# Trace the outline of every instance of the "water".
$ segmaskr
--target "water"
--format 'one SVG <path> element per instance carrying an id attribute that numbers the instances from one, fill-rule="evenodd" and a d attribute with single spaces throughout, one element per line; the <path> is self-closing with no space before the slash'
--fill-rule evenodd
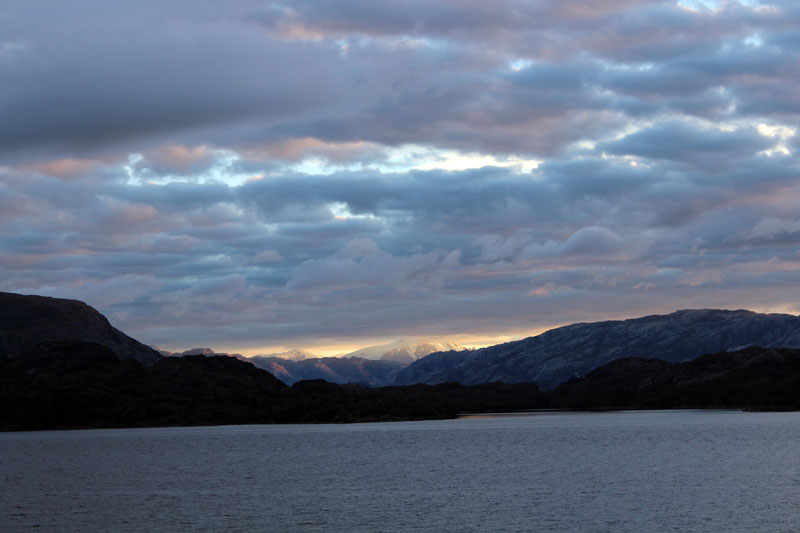
<path id="1" fill-rule="evenodd" d="M 254 426 L 65 431 L 0 434 L 0 530 L 12 531 L 459 531 L 800 531 L 800 413 L 749 413 L 714 411 L 658 411 L 610 413 L 555 413 L 443 421 L 341 425 Z"/>

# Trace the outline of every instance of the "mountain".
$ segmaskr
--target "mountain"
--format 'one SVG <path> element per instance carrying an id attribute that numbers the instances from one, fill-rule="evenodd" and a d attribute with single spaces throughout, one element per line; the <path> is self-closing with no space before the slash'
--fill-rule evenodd
<path id="1" fill-rule="evenodd" d="M 121 360 L 109 347 L 91 342 L 54 342 L 37 345 L 36 349 L 20 357 L 0 359 L 0 429 L 35 429 L 85 427 L 121 427 L 275 422 L 277 401 L 290 394 L 289 388 L 267 372 L 231 357 L 214 357 L 194 356 L 162 358 L 153 365 L 145 366 L 133 359 Z"/>
<path id="2" fill-rule="evenodd" d="M 652 359 L 632 358 L 617 359 L 592 371 L 582 379 L 575 378 L 563 384 L 552 393 L 554 404 L 573 409 L 747 408 L 765 410 L 796 410 L 800 405 L 800 350 L 751 347 L 742 350 L 703 355 L 689 362 L 675 363 Z"/>
<path id="3" fill-rule="evenodd" d="M 361 357 L 318 357 L 308 352 L 296 349 L 277 354 L 252 356 L 248 357 L 238 354 L 218 352 L 211 348 L 194 348 L 183 352 L 159 351 L 164 357 L 202 356 L 206 357 L 225 356 L 252 363 L 257 367 L 267 371 L 288 385 L 304 380 L 324 379 L 329 382 L 338 384 L 355 383 L 371 386 L 383 386 L 392 384 L 396 375 L 407 364 L 391 361 L 366 359 Z"/>
<path id="4" fill-rule="evenodd" d="M 372 360 L 359 357 L 318 357 L 308 352 L 296 349 L 278 354 L 249 356 L 219 352 L 211 348 L 195 348 L 181 352 L 172 352 L 161 349 L 160 353 L 166 357 L 202 356 L 206 357 L 225 356 L 252 363 L 257 367 L 267 371 L 288 385 L 304 380 L 312 380 L 323 379 L 329 382 L 338 384 L 357 383 L 374 387 L 392 384 L 396 375 L 407 364 L 384 360 Z"/>
<path id="5" fill-rule="evenodd" d="M 358 383 L 373 386 L 382 386 L 391 384 L 399 371 L 407 365 L 402 363 L 385 360 L 372 360 L 359 357 L 330 357 L 293 360 L 278 357 L 260 356 L 254 356 L 247 359 L 258 367 L 268 371 L 284 382 L 290 385 L 302 380 L 324 379 L 329 382 L 342 384 L 349 383 Z"/>
<path id="6" fill-rule="evenodd" d="M 554 329 L 534 337 L 471 351 L 433 353 L 413 363 L 398 373 L 394 384 L 457 382 L 467 385 L 500 381 L 511 383 L 532 381 L 544 389 L 551 389 L 573 377 L 579 377 L 613 360 L 625 357 L 653 358 L 671 362 L 689 361 L 702 354 L 730 351 L 751 346 L 770 348 L 800 348 L 800 317 L 784 314 L 761 314 L 743 310 L 730 311 L 726 310 L 698 309 L 677 311 L 667 315 L 654 315 L 629 320 L 574 324 Z"/>
<path id="7" fill-rule="evenodd" d="M 112 326 L 106 318 L 92 307 L 80 301 L 47 297 L 0 292 L 0 358 L 17 357 L 37 349 L 38 346 L 55 342 L 81 342 L 98 344 L 108 348 L 119 360 L 134 360 L 146 365 L 156 364 L 162 357 L 157 351 L 129 337 Z"/>
<path id="8" fill-rule="evenodd" d="M 428 340 L 412 342 L 402 340 L 387 344 L 366 347 L 344 355 L 333 357 L 321 357 L 301 349 L 293 349 L 285 352 L 245 357 L 240 354 L 230 354 L 216 351 L 211 348 L 195 348 L 181 352 L 158 350 L 165 357 L 182 357 L 187 355 L 228 356 L 251 362 L 258 367 L 268 371 L 289 385 L 304 380 L 323 379 L 334 384 L 357 383 L 372 386 L 384 386 L 393 384 L 396 374 L 403 368 L 414 361 L 435 351 L 463 349 L 460 344 L 446 341 Z"/>
<path id="9" fill-rule="evenodd" d="M 203 356 L 205 357 L 226 356 L 246 361 L 248 360 L 243 354 L 220 352 L 208 347 L 196 347 L 198 348 L 193 348 L 180 352 L 174 352 L 162 349 L 157 349 L 162 356 L 167 357 Z"/>
<path id="10" fill-rule="evenodd" d="M 399 362 L 407 365 L 433 352 L 456 350 L 461 350 L 465 349 L 459 343 L 429 339 L 430 340 L 412 341 L 400 340 L 392 343 L 381 345 L 366 347 L 347 354 L 345 357 L 355 357 Z"/>
<path id="11" fill-rule="evenodd" d="M 108 347 L 93 343 L 60 342 L 40 345 L 36 352 L 23 357 L 0 359 L 0 430 L 64 429 L 68 428 L 172 426 L 241 424 L 387 421 L 450 418 L 463 411 L 481 412 L 536 408 L 546 405 L 546 398 L 534 384 L 495 384 L 467 387 L 458 384 L 418 385 L 407 387 L 367 388 L 356 385 L 337 385 L 320 380 L 300 381 L 290 388 L 265 371 L 232 357 L 195 355 L 164 358 L 154 365 L 146 367 L 133 360 L 120 361 Z"/>
<path id="12" fill-rule="evenodd" d="M 460 344 L 451 342 L 434 340 L 410 341 L 401 340 L 388 344 L 366 347 L 338 357 L 319 357 L 305 351 L 296 349 L 278 354 L 252 356 L 247 358 L 257 366 L 268 371 L 289 385 L 299 381 L 321 379 L 337 384 L 358 383 L 375 387 L 387 386 L 393 384 L 396 376 L 405 366 L 435 351 L 463 349 Z"/>
<path id="13" fill-rule="evenodd" d="M 291 388 L 270 373 L 237 356 L 218 355 L 208 348 L 191 349 L 177 357 L 165 357 L 111 327 L 106 318 L 81 301 L 0 293 L 0 406 L 0 430 L 61 429 L 65 428 L 165 426 L 308 422 L 343 422 L 450 418 L 465 410 L 501 410 L 540 407 L 545 398 L 534 384 L 493 384 L 470 388 L 455 384 L 377 389 L 355 385 L 339 385 L 322 381 L 300 381 Z M 283 363 L 309 365 L 346 381 L 361 381 L 374 375 L 383 381 L 390 381 L 402 363 L 356 358 L 325 358 L 307 361 L 277 360 Z"/>
<path id="14" fill-rule="evenodd" d="M 592 324 L 577 324 L 553 330 L 540 336 L 483 350 L 489 354 L 516 352 L 521 359 L 524 347 L 538 346 L 537 359 L 552 363 L 551 370 L 566 358 L 568 364 L 590 364 L 608 357 L 613 359 L 551 391 L 543 391 L 533 383 L 490 383 L 468 386 L 454 382 L 373 388 L 354 384 L 339 385 L 318 379 L 297 381 L 290 387 L 268 372 L 234 356 L 211 355 L 212 350 L 195 349 L 196 355 L 150 358 L 152 350 L 112 328 L 104 317 L 82 302 L 0 293 L 0 329 L 3 349 L 0 368 L 0 430 L 237 424 L 388 421 L 451 418 L 463 412 L 490 412 L 527 409 L 694 408 L 741 408 L 775 410 L 800 409 L 800 348 L 753 347 L 694 357 L 692 350 L 739 343 L 792 344 L 798 340 L 798 318 L 788 315 L 760 315 L 745 311 L 681 311 L 670 315 Z M 359 358 L 321 358 L 299 361 L 271 358 L 270 364 L 305 365 L 330 377 L 352 382 L 371 374 L 388 382 L 403 363 Z M 429 355 L 433 360 L 447 360 L 457 367 L 476 352 L 450 352 Z M 657 353 L 683 361 L 675 363 L 649 358 L 619 356 L 623 353 Z M 570 354 L 587 355 L 586 342 L 593 348 L 594 360 L 570 359 Z M 487 367 L 499 373 L 502 363 Z M 98 342 L 72 339 L 98 338 Z"/>
<path id="15" fill-rule="evenodd" d="M 294 361 L 300 361 L 306 359 L 310 359 L 319 358 L 319 356 L 304 350 L 295 348 L 284 352 L 268 354 L 261 354 L 250 357 L 271 358 L 276 358 Z"/>
<path id="16" fill-rule="evenodd" d="M 228 354 L 221 354 L 217 352 L 211 348 L 205 347 L 200 347 L 198 348 L 194 348 L 177 353 L 175 352 L 169 353 L 169 356 L 176 357 L 181 357 L 195 355 L 200 355 L 204 356 L 209 357 L 217 355 L 230 355 Z"/>

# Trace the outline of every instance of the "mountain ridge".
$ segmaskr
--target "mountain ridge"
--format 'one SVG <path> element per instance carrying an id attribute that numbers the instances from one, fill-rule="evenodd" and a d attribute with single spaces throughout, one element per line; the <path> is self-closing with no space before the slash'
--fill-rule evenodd
<path id="1" fill-rule="evenodd" d="M 776 313 L 766 314 L 745 310 L 699 309 L 682 309 L 666 315 L 649 315 L 633 319 L 575 323 L 550 330 L 536 336 L 466 352 L 436 352 L 418 360 L 399 372 L 395 380 L 396 385 L 455 381 L 468 385 L 498 381 L 513 382 L 533 382 L 545 389 L 551 389 L 573 377 L 579 377 L 613 360 L 625 357 L 643 357 L 675 362 L 686 361 L 705 353 L 716 353 L 758 345 L 767 348 L 800 348 L 800 317 Z"/>
<path id="2" fill-rule="evenodd" d="M 210 349 L 194 349 L 182 357 L 159 357 L 154 364 L 121 355 L 98 341 L 59 339 L 65 336 L 129 342 L 128 349 L 144 346 L 114 329 L 102 315 L 82 302 L 35 297 L 0 298 L 0 327 L 4 341 L 0 372 L 0 430 L 286 423 L 387 421 L 453 418 L 464 412 L 500 412 L 529 409 L 739 408 L 773 410 L 800 409 L 800 349 L 754 347 L 705 355 L 679 354 L 689 361 L 674 363 L 651 358 L 619 357 L 546 392 L 532 382 L 464 384 L 451 381 L 434 385 L 421 384 L 372 388 L 354 384 L 337 384 L 318 379 L 299 381 L 290 386 L 244 358 L 214 355 Z M 676 312 L 666 327 L 663 314 L 622 321 L 575 324 L 541 334 L 546 339 L 562 340 L 566 334 L 576 347 L 600 331 L 602 341 L 593 345 L 595 356 L 602 353 L 603 344 L 635 332 L 651 334 L 634 340 L 655 347 L 653 332 L 662 334 L 661 342 L 683 341 L 731 344 L 755 338 L 775 344 L 796 340 L 798 318 L 791 315 L 762 315 L 746 311 L 694 310 Z M 524 349 L 537 341 L 532 338 L 487 348 L 488 355 L 518 350 L 517 356 L 525 358 Z M 458 362 L 462 352 L 444 352 L 438 357 Z M 361 363 L 389 365 L 400 363 L 360 359 Z M 677 319 L 691 320 L 696 330 L 688 329 Z M 351 362 L 347 359 L 332 358 L 334 362 Z"/>
<path id="3" fill-rule="evenodd" d="M 253 356 L 246 359 L 258 367 L 268 371 L 289 385 L 305 380 L 323 379 L 329 382 L 341 384 L 350 383 L 357 383 L 372 386 L 384 386 L 392 384 L 397 373 L 407 365 L 399 362 L 388 360 L 377 360 L 358 357 L 324 357 L 299 360 L 292 360 L 275 357 Z"/>
<path id="4" fill-rule="evenodd" d="M 258 367 L 268 371 L 289 385 L 304 380 L 323 379 L 333 383 L 358 383 L 374 387 L 392 385 L 396 375 L 400 370 L 415 360 L 444 347 L 464 348 L 458 343 L 428 339 L 416 341 L 401 340 L 381 345 L 369 346 L 341 355 L 324 357 L 296 348 L 284 352 L 246 356 L 236 353 L 220 352 L 208 347 L 194 348 L 180 352 L 173 352 L 161 349 L 157 350 L 165 357 L 182 357 L 192 355 L 214 356 L 219 355 L 232 357 L 255 364 Z"/>

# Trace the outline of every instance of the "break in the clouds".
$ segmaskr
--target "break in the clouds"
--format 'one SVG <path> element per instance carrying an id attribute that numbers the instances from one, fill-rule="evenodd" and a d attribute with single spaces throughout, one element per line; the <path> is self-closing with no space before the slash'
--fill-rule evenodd
<path id="1" fill-rule="evenodd" d="M 110 316 L 114 324 L 146 342 L 177 349 L 199 345 L 253 352 L 272 347 L 321 347 L 403 337 L 520 335 L 564 322 L 628 316 L 692 307 L 720 307 L 799 312 L 800 287 L 800 175 L 796 155 L 800 142 L 800 11 L 793 1 L 521 1 L 481 2 L 269 1 L 11 2 L 0 8 L 0 289 L 83 299 Z"/>

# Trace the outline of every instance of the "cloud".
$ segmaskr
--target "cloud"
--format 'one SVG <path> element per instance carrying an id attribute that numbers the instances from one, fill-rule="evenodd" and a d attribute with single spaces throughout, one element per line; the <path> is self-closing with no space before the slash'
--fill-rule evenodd
<path id="1" fill-rule="evenodd" d="M 798 222 L 798 32 L 800 12 L 792 2 L 720 2 L 713 8 L 690 8 L 674 1 L 542 2 L 486 2 L 244 1 L 230 5 L 204 1 L 9 3 L 0 19 L 0 223 L 0 288 L 86 299 L 142 340 L 176 348 L 205 344 L 230 351 L 258 345 L 298 345 L 377 336 L 520 332 L 570 321 L 625 316 L 696 306 L 796 308 Z"/>
<path id="2" fill-rule="evenodd" d="M 265 250 L 255 254 L 253 258 L 253 262 L 260 263 L 267 263 L 278 262 L 282 260 L 283 258 L 280 253 L 274 250 Z"/>
<path id="3" fill-rule="evenodd" d="M 189 147 L 182 145 L 168 145 L 151 150 L 143 154 L 141 158 L 133 166 L 137 168 L 145 170 L 157 176 L 164 175 L 194 175 L 202 173 L 211 167 L 222 154 L 218 153 L 204 145 Z"/>
<path id="4" fill-rule="evenodd" d="M 599 226 L 582 227 L 573 233 L 564 241 L 560 243 L 550 240 L 545 243 L 531 243 L 522 250 L 520 256 L 523 261 L 533 260 L 566 258 L 578 258 L 584 265 L 587 261 L 609 259 L 622 260 L 630 257 L 637 248 L 641 248 L 641 244 L 631 240 L 627 240 L 612 230 Z"/>
<path id="5" fill-rule="evenodd" d="M 162 282 L 152 277 L 134 274 L 126 274 L 106 279 L 94 279 L 72 280 L 68 284 L 40 287 L 41 292 L 50 296 L 64 298 L 88 300 L 95 306 L 102 308 L 112 308 L 127 304 L 132 304 L 161 289 Z"/>
<path id="6" fill-rule="evenodd" d="M 611 154 L 640 156 L 651 159 L 675 161 L 712 171 L 734 163 L 741 158 L 752 156 L 774 145 L 774 140 L 760 134 L 756 128 L 750 127 L 736 128 L 704 127 L 681 121 L 669 121 L 628 135 L 618 140 L 602 143 L 598 147 Z"/>
<path id="7" fill-rule="evenodd" d="M 597 226 L 593 226 L 580 229 L 571 235 L 564 244 L 564 253 L 569 255 L 573 254 L 578 255 L 615 255 L 625 248 L 625 242 L 620 235 L 609 229 Z"/>
<path id="8" fill-rule="evenodd" d="M 411 290 L 427 290 L 427 288 L 440 286 L 448 270 L 459 267 L 460 250 L 449 251 L 435 250 L 429 252 L 395 256 L 379 250 L 373 241 L 366 239 L 357 239 L 351 241 L 334 256 L 320 259 L 310 259 L 303 262 L 293 269 L 286 284 L 288 291 L 311 289 L 318 295 L 326 291 L 337 291 L 359 289 L 366 287 L 380 287 L 382 292 L 390 294 L 396 292 L 402 293 Z"/>
<path id="9" fill-rule="evenodd" d="M 747 238 L 753 240 L 775 239 L 781 237 L 793 236 L 800 233 L 800 221 L 796 220 L 790 220 L 773 217 L 769 217 L 758 222 L 747 234 Z"/>
<path id="10" fill-rule="evenodd" d="M 509 0 L 497 6 L 450 2 L 389 5 L 350 1 L 317 3 L 245 2 L 223 8 L 207 2 L 187 10 L 182 2 L 147 4 L 154 18 L 143 16 L 139 4 L 121 4 L 117 10 L 100 10 L 91 2 L 74 2 L 69 11 L 54 7 L 44 16 L 25 3 L 16 3 L 1 23 L 11 42 L 28 43 L 0 64 L 6 87 L 0 102 L 8 111 L 0 128 L 0 149 L 10 158 L 88 155 L 129 151 L 146 152 L 145 160 L 182 174 L 201 155 L 191 150 L 271 147 L 266 151 L 290 157 L 305 152 L 333 160 L 366 151 L 378 157 L 383 144 L 423 143 L 456 149 L 529 154 L 554 154 L 573 143 L 625 127 L 626 117 L 667 110 L 690 115 L 713 116 L 734 105 L 734 115 L 777 115 L 792 108 L 795 94 L 784 78 L 797 62 L 794 50 L 781 35 L 793 20 L 788 7 L 777 5 L 770 11 L 730 3 L 714 11 L 688 11 L 668 2 L 613 2 L 588 8 L 582 2 L 530 3 Z M 761 35 L 762 46 L 746 44 L 753 34 Z M 524 60 L 517 72 L 507 67 L 516 59 Z M 694 103 L 701 93 L 706 103 Z M 61 22 L 49 25 L 48 16 Z"/>

